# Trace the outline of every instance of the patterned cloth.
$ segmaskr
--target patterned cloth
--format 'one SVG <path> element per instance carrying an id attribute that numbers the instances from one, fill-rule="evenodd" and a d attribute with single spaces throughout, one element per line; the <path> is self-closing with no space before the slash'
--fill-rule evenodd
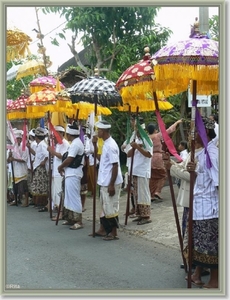
<path id="1" fill-rule="evenodd" d="M 151 214 L 151 203 L 149 187 L 149 179 L 145 177 L 143 177 L 133 176 L 133 194 L 135 205 L 135 214 L 142 217 L 143 218 L 150 218 Z"/>
<path id="2" fill-rule="evenodd" d="M 35 170 L 33 176 L 33 181 L 31 185 L 31 192 L 33 196 L 47 196 L 48 192 L 48 175 L 46 170 L 44 167 L 38 166 Z"/>
<path id="3" fill-rule="evenodd" d="M 71 95 L 71 100 L 72 98 L 73 103 L 80 101 L 87 101 L 91 103 L 95 103 L 95 97 L 93 96 L 97 96 L 96 99 L 97 99 L 97 103 L 108 107 L 117 106 L 122 104 L 122 99 L 120 95 L 116 90 L 115 85 L 116 84 L 102 77 L 98 76 L 92 76 L 78 82 L 72 87 L 68 90 Z"/>
<path id="4" fill-rule="evenodd" d="M 194 264 L 201 266 L 205 268 L 218 268 L 218 218 L 213 219 L 193 221 L 193 243 L 192 247 L 193 251 L 192 255 Z M 184 239 L 184 250 L 183 252 L 186 259 L 188 259 L 188 222 L 187 226 Z"/>

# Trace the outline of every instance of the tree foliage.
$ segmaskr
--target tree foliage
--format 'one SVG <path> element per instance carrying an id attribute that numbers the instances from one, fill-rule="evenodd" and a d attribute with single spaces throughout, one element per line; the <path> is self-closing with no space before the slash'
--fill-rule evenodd
<path id="1" fill-rule="evenodd" d="M 27 76 L 20 80 L 13 79 L 8 81 L 7 80 L 6 91 L 6 98 L 9 99 L 15 100 L 20 96 L 22 92 L 26 92 L 28 87 L 28 84 L 32 81 L 33 77 L 34 76 Z M 7 71 L 13 66 L 12 62 L 8 62 L 7 65 Z M 20 62 L 22 61 L 18 61 L 13 63 L 16 65 L 22 63 Z"/>
<path id="2" fill-rule="evenodd" d="M 215 15 L 213 15 L 212 18 L 209 19 L 209 32 L 211 36 L 211 38 L 218 41 L 219 39 L 219 16 Z"/>
<path id="3" fill-rule="evenodd" d="M 90 72 L 82 66 L 75 47 L 76 38 L 81 35 L 81 40 L 84 47 L 91 47 L 92 51 L 91 53 L 92 71 L 96 66 L 100 71 L 100 75 L 105 75 L 108 79 L 116 81 L 122 72 L 130 66 L 142 58 L 143 54 L 143 50 L 146 45 L 150 46 L 151 53 L 155 53 L 161 46 L 165 44 L 172 33 L 169 28 L 164 28 L 155 23 L 154 19 L 160 7 L 81 7 L 76 6 L 72 7 L 45 7 L 42 9 L 44 13 L 58 13 L 67 19 L 66 28 L 73 32 L 72 44 L 68 44 L 72 53 L 75 57 L 77 63 L 88 76 Z M 53 42 L 58 45 L 57 38 Z"/>

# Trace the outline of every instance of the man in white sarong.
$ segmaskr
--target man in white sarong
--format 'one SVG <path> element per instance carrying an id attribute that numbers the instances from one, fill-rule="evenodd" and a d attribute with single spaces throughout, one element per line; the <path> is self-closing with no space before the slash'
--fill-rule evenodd
<path id="1" fill-rule="evenodd" d="M 62 177 L 58 171 L 58 167 L 62 162 L 62 158 L 63 154 L 67 151 L 70 145 L 68 141 L 64 138 L 65 132 L 64 126 L 58 125 L 53 127 L 56 131 L 58 135 L 59 139 L 57 141 L 57 137 L 54 136 L 55 147 L 49 146 L 47 148 L 48 152 L 49 151 L 53 157 L 52 178 L 51 190 L 52 198 L 52 209 L 55 207 L 59 208 L 60 201 L 60 197 L 62 190 Z M 62 219 L 62 212 L 60 212 L 59 219 Z M 56 217 L 53 217 L 52 220 L 56 222 Z"/>
<path id="2" fill-rule="evenodd" d="M 100 219 L 101 227 L 96 235 L 103 235 L 99 232 L 103 229 L 106 235 L 103 240 L 109 241 L 118 239 L 117 234 L 117 228 L 119 228 L 118 222 L 119 208 L 119 202 L 121 187 L 123 180 L 122 174 L 120 166 L 120 160 L 119 156 L 120 152 L 119 148 L 115 140 L 111 137 L 110 132 L 111 125 L 105 121 L 100 121 L 95 124 L 98 130 L 98 137 L 103 139 L 104 143 L 103 144 L 102 153 L 98 158 L 100 161 L 98 173 L 98 180 L 97 182 L 100 187 L 100 201 L 102 210 Z M 93 143 L 97 144 L 97 136 L 93 136 Z"/>
<path id="3" fill-rule="evenodd" d="M 83 228 L 82 219 L 82 206 L 80 193 L 81 187 L 81 179 L 83 175 L 83 171 L 82 170 L 84 158 L 83 159 L 84 151 L 84 146 L 82 142 L 79 137 L 80 131 L 77 125 L 73 124 L 74 125 L 68 125 L 66 129 L 67 138 L 71 143 L 68 149 L 68 153 L 67 157 L 63 160 L 62 164 L 58 167 L 58 171 L 61 175 L 65 174 L 64 204 L 62 217 L 65 221 L 62 225 L 71 225 L 69 229 L 75 230 Z M 78 154 L 81 158 L 80 164 L 74 164 L 74 163 Z"/>

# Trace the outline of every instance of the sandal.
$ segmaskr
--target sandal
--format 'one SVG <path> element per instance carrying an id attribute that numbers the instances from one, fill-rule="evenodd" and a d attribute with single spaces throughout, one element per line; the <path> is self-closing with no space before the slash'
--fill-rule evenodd
<path id="1" fill-rule="evenodd" d="M 55 216 L 50 220 L 54 221 L 57 221 L 57 216 Z M 58 220 L 62 220 L 62 217 L 59 217 Z"/>
<path id="2" fill-rule="evenodd" d="M 137 225 L 142 225 L 147 224 L 152 222 L 152 220 L 148 219 L 144 219 L 140 220 L 138 223 L 137 221 Z"/>
<path id="3" fill-rule="evenodd" d="M 155 194 L 154 197 L 155 198 L 159 200 L 163 200 L 163 198 L 162 198 L 157 194 Z"/>
<path id="4" fill-rule="evenodd" d="M 140 217 L 135 218 L 137 219 L 132 220 L 132 222 L 138 222 L 142 220 L 142 218 Z"/>
<path id="5" fill-rule="evenodd" d="M 22 204 L 21 207 L 29 207 L 29 204 L 25 205 L 27 204 Z"/>
<path id="6" fill-rule="evenodd" d="M 73 225 L 71 224 L 67 221 L 65 221 L 61 224 L 64 225 Z"/>
<path id="7" fill-rule="evenodd" d="M 46 207 L 44 207 L 40 209 L 39 208 L 38 212 L 47 212 L 48 210 L 48 208 Z"/>
<path id="8" fill-rule="evenodd" d="M 103 237 L 103 240 L 108 241 L 114 240 L 118 240 L 120 239 L 116 236 L 110 235 L 106 235 L 108 236 Z"/>
<path id="9" fill-rule="evenodd" d="M 196 286 L 199 287 L 204 287 L 202 286 L 206 284 L 200 280 L 193 280 L 192 276 L 191 279 L 191 283 Z M 187 275 L 185 278 L 186 282 L 188 279 Z"/>
<path id="10" fill-rule="evenodd" d="M 69 228 L 72 230 L 77 230 L 83 228 L 83 225 L 81 225 L 77 223 L 74 224 L 74 225 Z"/>

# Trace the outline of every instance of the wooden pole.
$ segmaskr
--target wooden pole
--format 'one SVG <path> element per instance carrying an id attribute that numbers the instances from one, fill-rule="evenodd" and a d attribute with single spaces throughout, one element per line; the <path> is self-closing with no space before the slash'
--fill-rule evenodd
<path id="1" fill-rule="evenodd" d="M 135 150 L 134 150 L 131 157 L 130 170 L 130 174 L 128 174 L 128 188 L 127 195 L 126 212 L 125 221 L 125 225 L 127 225 L 127 220 L 129 215 L 130 199 L 131 190 L 132 180 L 133 164 L 134 158 L 134 154 Z M 137 107 L 136 110 L 136 120 L 138 117 L 139 107 Z M 135 136 L 134 139 L 135 141 Z"/>
<path id="2" fill-rule="evenodd" d="M 94 173 L 93 194 L 93 221 L 92 236 L 95 237 L 95 232 L 96 214 L 96 200 L 97 182 L 97 173 L 96 162 L 97 158 L 96 143 L 93 143 L 94 149 Z M 95 108 L 94 114 L 96 118 L 97 112 L 97 97 L 95 94 L 94 99 L 94 110 Z"/>
<path id="3" fill-rule="evenodd" d="M 51 160 L 51 154 L 49 151 L 49 176 L 48 180 L 49 184 L 49 206 L 50 218 L 52 218 L 52 194 L 51 190 L 52 186 L 52 177 Z M 50 129 L 49 127 L 48 142 L 48 146 L 50 146 L 51 145 L 50 140 Z M 48 123 L 49 125 L 51 121 L 50 120 L 50 113 L 48 110 Z"/>
<path id="4" fill-rule="evenodd" d="M 181 232 L 181 227 L 180 227 L 178 214 L 176 202 L 175 195 L 173 187 L 172 179 L 170 174 L 170 170 L 167 170 L 167 175 L 170 188 L 171 197 L 172 201 L 174 214 L 177 230 L 181 252 L 182 258 L 184 264 L 185 270 L 186 273 L 187 271 L 187 264 L 183 254 L 183 240 Z M 157 111 L 159 111 L 159 109 L 156 92 L 153 93 L 155 106 Z M 165 152 L 168 152 L 168 150 L 163 140 L 162 145 L 163 143 L 163 148 Z"/>
<path id="5" fill-rule="evenodd" d="M 188 278 L 187 287 L 191 289 L 191 285 L 192 265 L 192 248 L 193 240 L 192 236 L 193 228 L 193 194 L 195 179 L 195 172 L 193 171 L 194 172 L 190 172 L 190 192 L 189 197 L 190 195 L 189 202 L 189 218 L 188 223 L 189 221 L 188 234 Z M 191 162 L 194 162 L 195 150 L 195 113 L 196 109 L 195 106 L 192 106 L 191 117 Z M 192 85 L 193 83 L 193 101 L 196 101 L 197 81 L 193 79 Z"/>

